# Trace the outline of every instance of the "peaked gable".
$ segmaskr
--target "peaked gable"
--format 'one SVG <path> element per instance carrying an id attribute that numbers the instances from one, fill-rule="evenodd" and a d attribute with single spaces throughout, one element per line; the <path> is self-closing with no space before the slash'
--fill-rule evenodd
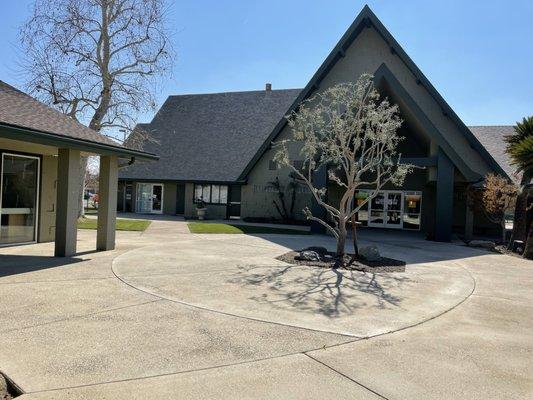
<path id="1" fill-rule="evenodd" d="M 441 116 L 451 122 L 462 136 L 462 140 L 466 146 L 474 150 L 488 167 L 492 171 L 508 177 L 508 175 L 475 136 L 466 126 L 415 64 L 367 5 L 366 5 L 300 94 L 292 104 L 285 114 L 285 116 L 298 109 L 301 102 L 313 95 L 319 89 L 334 67 L 347 56 L 350 48 L 359 36 L 367 29 L 372 29 L 376 32 L 387 47 L 390 55 L 397 57 L 409 72 L 413 81 L 425 90 L 435 104 L 440 110 Z M 471 160 L 457 154 L 458 148 L 464 146 L 456 141 L 456 143 L 451 142 L 448 132 L 441 132 L 440 142 L 449 156 L 467 179 L 472 180 L 479 180 L 483 175 L 475 172 L 468 164 Z M 239 178 L 241 180 L 245 180 L 258 161 L 271 147 L 272 142 L 277 138 L 287 125 L 287 121 L 284 116 L 277 124 L 269 136 L 258 150 Z M 372 71 L 362 71 L 370 73 L 374 72 L 382 75 L 385 70 L 389 74 L 394 75 L 382 60 L 380 67 Z"/>

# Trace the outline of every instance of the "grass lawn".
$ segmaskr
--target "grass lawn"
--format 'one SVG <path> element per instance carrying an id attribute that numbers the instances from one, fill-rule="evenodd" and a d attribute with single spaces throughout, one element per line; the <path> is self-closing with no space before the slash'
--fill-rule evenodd
<path id="1" fill-rule="evenodd" d="M 188 227 L 191 233 L 225 234 L 286 234 L 307 235 L 311 232 L 292 229 L 270 227 L 246 225 L 235 225 L 223 223 L 213 223 L 189 222 Z"/>
<path id="2" fill-rule="evenodd" d="M 144 220 L 121 219 L 116 219 L 116 230 L 123 231 L 145 231 L 152 221 Z M 79 218 L 77 225 L 78 229 L 97 229 L 97 219 L 89 218 Z"/>

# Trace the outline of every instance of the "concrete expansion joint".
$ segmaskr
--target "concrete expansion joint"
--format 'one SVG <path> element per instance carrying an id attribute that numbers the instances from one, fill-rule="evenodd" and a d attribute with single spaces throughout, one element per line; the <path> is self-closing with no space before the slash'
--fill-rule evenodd
<path id="1" fill-rule="evenodd" d="M 160 302 L 164 299 L 157 299 L 142 302 L 119 307 L 111 308 L 107 308 L 85 314 L 74 315 L 66 318 L 63 318 L 37 324 L 24 326 L 16 328 L 4 330 L 0 330 L 0 333 L 7 333 L 20 331 L 28 329 L 50 325 L 54 324 L 93 316 L 110 312 L 117 311 L 144 305 L 157 302 Z"/>
<path id="2" fill-rule="evenodd" d="M 323 362 L 309 354 L 309 353 L 345 345 L 366 339 L 387 335 L 414 327 L 437 318 L 449 312 L 463 304 L 475 291 L 475 280 L 468 270 L 473 282 L 473 288 L 469 295 L 453 307 L 437 315 L 413 325 L 396 330 L 367 337 L 359 337 L 353 336 L 348 340 L 331 345 L 326 345 L 311 349 L 249 360 L 232 363 L 222 364 L 206 367 L 146 376 L 142 376 L 116 380 L 112 380 L 73 386 L 63 387 L 27 392 L 22 392 L 26 394 L 51 392 L 103 385 L 108 384 L 134 381 L 199 372 L 229 367 L 239 365 L 243 365 L 293 356 L 298 355 L 302 355 L 307 357 L 322 365 L 337 374 L 354 383 L 382 399 L 389 400 L 388 398 Z M 161 297 L 139 289 L 121 279 L 115 272 L 112 264 L 112 270 L 116 278 L 132 288 L 159 298 L 142 304 L 155 303 L 164 300 L 190 307 L 227 315 L 239 318 L 248 319 L 261 322 L 286 326 L 307 330 L 316 331 L 312 329 L 296 326 L 281 324 L 275 322 L 256 319 L 234 315 L 189 304 Z M 118 308 L 119 309 L 137 306 L 141 304 L 137 304 Z M 348 335 L 344 335 L 334 332 L 330 332 L 338 336 L 344 336 L 351 337 Z M 113 309 L 107 309 L 98 313 L 113 311 Z"/>
<path id="3" fill-rule="evenodd" d="M 305 352 L 303 354 L 315 362 L 327 368 L 335 373 L 352 382 L 356 384 L 366 390 L 369 391 L 379 397 L 386 400 L 390 400 L 388 398 L 384 396 L 372 389 L 367 386 L 366 386 L 347 375 L 334 368 L 326 363 L 323 362 Z"/>

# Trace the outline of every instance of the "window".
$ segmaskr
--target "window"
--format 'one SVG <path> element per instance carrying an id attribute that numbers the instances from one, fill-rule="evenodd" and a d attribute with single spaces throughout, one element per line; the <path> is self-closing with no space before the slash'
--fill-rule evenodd
<path id="1" fill-rule="evenodd" d="M 269 162 L 269 170 L 272 171 L 276 170 L 278 169 L 278 165 L 275 161 L 271 160 Z"/>
<path id="2" fill-rule="evenodd" d="M 421 226 L 421 208 L 422 192 L 404 192 L 404 200 L 403 223 L 403 228 L 413 230 L 419 230 Z"/>
<path id="3" fill-rule="evenodd" d="M 202 184 L 195 184 L 194 195 L 194 201 L 198 202 L 202 199 L 205 203 L 214 204 L 227 204 L 228 200 L 228 185 Z"/>

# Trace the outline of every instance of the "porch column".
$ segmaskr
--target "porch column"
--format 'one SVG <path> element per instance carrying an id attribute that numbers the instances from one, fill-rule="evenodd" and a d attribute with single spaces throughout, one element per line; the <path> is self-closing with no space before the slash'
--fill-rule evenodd
<path id="1" fill-rule="evenodd" d="M 467 194 L 467 203 L 465 213 L 465 240 L 472 240 L 473 236 L 474 214 L 470 207 L 468 205 L 469 201 L 468 196 L 468 192 Z"/>
<path id="2" fill-rule="evenodd" d="M 327 167 L 323 165 L 319 169 L 315 171 L 313 178 L 313 184 L 315 188 L 319 189 L 323 188 L 327 188 Z M 323 220 L 327 217 L 327 211 L 321 206 L 312 198 L 311 213 L 312 211 L 313 216 L 320 218 Z M 321 234 L 326 232 L 326 228 L 320 224 L 314 221 L 311 221 L 311 232 Z"/>
<path id="3" fill-rule="evenodd" d="M 78 208 L 81 200 L 80 187 L 80 151 L 71 149 L 58 149 L 58 156 L 57 190 L 56 211 L 55 248 L 55 256 L 64 257 L 70 256 L 76 254 L 77 228 Z"/>
<path id="4" fill-rule="evenodd" d="M 116 156 L 100 156 L 99 190 L 98 219 L 97 224 L 97 250 L 102 251 L 111 250 L 115 248 L 116 210 L 117 204 L 118 178 L 118 160 Z"/>
<path id="5" fill-rule="evenodd" d="M 437 170 L 436 207 L 435 230 L 435 240 L 446 242 L 451 240 L 453 219 L 453 200 L 454 178 L 454 165 L 443 151 L 442 149 L 438 149 Z"/>

